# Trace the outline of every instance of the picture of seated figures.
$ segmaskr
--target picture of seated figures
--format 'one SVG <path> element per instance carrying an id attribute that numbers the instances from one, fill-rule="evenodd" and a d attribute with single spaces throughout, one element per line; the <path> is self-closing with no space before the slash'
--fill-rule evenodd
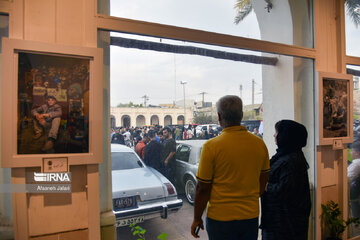
<path id="1" fill-rule="evenodd" d="M 323 114 L 323 137 L 326 138 L 343 137 L 348 136 L 348 128 L 347 123 L 348 119 L 348 82 L 344 80 L 339 80 L 323 79 L 323 107 L 324 105 Z"/>
<path id="2" fill-rule="evenodd" d="M 85 153 L 89 152 L 89 93 L 89 59 L 70 57 L 56 56 L 27 53 L 19 53 L 18 84 L 18 141 L 17 150 L 18 154 L 71 153 Z"/>

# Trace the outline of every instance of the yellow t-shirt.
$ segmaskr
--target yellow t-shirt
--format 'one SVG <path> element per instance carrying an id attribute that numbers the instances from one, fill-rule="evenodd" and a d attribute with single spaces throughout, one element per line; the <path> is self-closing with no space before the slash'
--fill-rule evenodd
<path id="1" fill-rule="evenodd" d="M 212 184 L 210 199 L 207 206 L 207 216 L 212 219 L 220 221 L 226 221 L 248 219 L 259 217 L 259 194 L 260 184 L 259 179 L 261 173 L 270 171 L 270 165 L 268 151 L 262 139 L 248 132 L 246 128 L 242 126 L 232 126 L 224 129 L 220 135 L 208 141 L 203 145 L 197 176 L 198 181 Z"/>

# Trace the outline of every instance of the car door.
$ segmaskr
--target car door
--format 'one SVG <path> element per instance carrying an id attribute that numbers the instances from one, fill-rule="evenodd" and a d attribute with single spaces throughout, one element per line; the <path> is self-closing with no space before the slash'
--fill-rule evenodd
<path id="1" fill-rule="evenodd" d="M 175 155 L 176 161 L 176 180 L 178 184 L 183 184 L 183 177 L 185 173 L 188 169 L 190 169 L 191 164 L 189 164 L 189 160 L 191 149 L 192 148 L 188 145 L 184 144 L 179 144 Z"/>

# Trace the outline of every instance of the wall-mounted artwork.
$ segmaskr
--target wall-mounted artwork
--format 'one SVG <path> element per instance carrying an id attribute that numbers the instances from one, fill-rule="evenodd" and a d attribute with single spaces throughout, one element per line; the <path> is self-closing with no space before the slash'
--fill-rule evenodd
<path id="1" fill-rule="evenodd" d="M 342 143 L 347 143 L 351 142 L 353 138 L 352 123 L 353 116 L 352 115 L 353 110 L 352 108 L 353 84 L 351 75 L 346 75 L 334 73 L 329 73 L 319 72 L 319 141 L 320 145 L 329 145 L 334 144 L 334 140 L 342 140 Z"/>
<path id="2" fill-rule="evenodd" d="M 69 165 L 98 163 L 102 161 L 102 124 L 103 120 L 102 103 L 102 49 L 94 48 L 69 46 L 56 44 L 4 38 L 3 42 L 1 90 L 2 106 L 2 167 L 23 167 L 42 166 L 44 158 L 67 158 Z"/>
<path id="3" fill-rule="evenodd" d="M 89 59 L 19 52 L 18 77 L 18 127 L 17 154 L 58 153 L 87 153 L 89 149 L 89 70 L 90 64 Z"/>

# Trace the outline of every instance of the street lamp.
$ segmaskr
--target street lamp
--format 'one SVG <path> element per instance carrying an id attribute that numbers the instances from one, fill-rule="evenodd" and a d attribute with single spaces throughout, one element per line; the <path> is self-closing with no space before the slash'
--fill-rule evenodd
<path id="1" fill-rule="evenodd" d="M 186 113 L 185 104 L 185 84 L 187 84 L 187 81 L 180 81 L 180 84 L 184 85 L 183 86 L 183 90 L 184 104 L 184 116 L 183 125 L 185 128 L 185 117 Z"/>

